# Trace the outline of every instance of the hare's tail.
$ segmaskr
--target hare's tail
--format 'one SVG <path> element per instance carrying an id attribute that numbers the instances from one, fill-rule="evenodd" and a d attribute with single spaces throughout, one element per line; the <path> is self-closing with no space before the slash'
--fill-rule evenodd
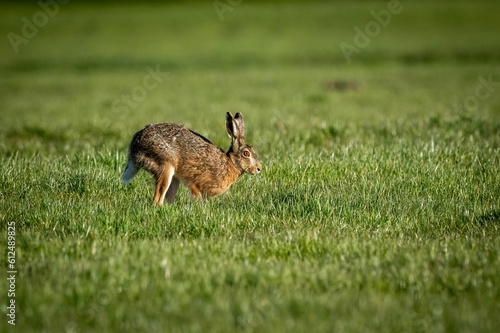
<path id="1" fill-rule="evenodd" d="M 129 184 L 135 176 L 139 170 L 139 168 L 134 164 L 132 160 L 129 160 L 125 169 L 122 176 L 122 180 L 121 178 L 123 184 Z"/>

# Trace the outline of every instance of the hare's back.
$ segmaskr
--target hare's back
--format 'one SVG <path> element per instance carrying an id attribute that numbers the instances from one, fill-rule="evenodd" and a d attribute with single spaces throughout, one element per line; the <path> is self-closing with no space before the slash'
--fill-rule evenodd
<path id="1" fill-rule="evenodd" d="M 209 140 L 203 136 L 193 131 L 182 125 L 171 123 L 162 123 L 158 124 L 148 125 L 145 128 L 135 134 L 132 140 L 130 150 L 133 155 L 137 153 L 147 153 L 147 155 L 164 155 L 177 154 L 183 151 L 199 151 L 204 150 L 206 151 L 221 150 Z"/>
<path id="2" fill-rule="evenodd" d="M 133 138 L 131 144 L 131 150 L 147 150 L 151 149 L 156 150 L 159 148 L 162 149 L 166 147 L 166 145 L 171 145 L 171 142 L 175 141 L 175 137 L 179 135 L 183 131 L 183 126 L 177 124 L 169 123 L 162 123 L 158 124 L 148 125 L 143 129 L 136 133 Z"/>
<path id="3" fill-rule="evenodd" d="M 210 140 L 198 133 L 182 125 L 171 123 L 159 123 L 161 124 L 148 125 L 142 130 L 141 141 L 145 143 L 161 143 L 168 144 L 172 147 L 177 146 L 182 148 L 193 147 L 200 147 L 215 146 Z"/>

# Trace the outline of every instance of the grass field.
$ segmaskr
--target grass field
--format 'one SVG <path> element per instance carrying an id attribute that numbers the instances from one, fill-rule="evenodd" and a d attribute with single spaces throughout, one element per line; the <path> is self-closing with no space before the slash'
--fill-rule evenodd
<path id="1" fill-rule="evenodd" d="M 403 1 L 386 26 L 372 26 L 370 41 L 347 61 L 340 47 L 344 42 L 355 46 L 356 26 L 362 30 L 375 18 L 369 12 L 388 10 L 389 1 L 267 2 L 242 1 L 221 14 L 210 1 L 179 4 L 84 4 L 76 1 L 60 6 L 28 39 L 22 30 L 27 21 L 43 23 L 40 5 L 0 5 L 0 206 L 2 271 L 0 290 L 2 309 L 0 332 L 497 332 L 500 327 L 500 26 L 498 1 Z M 153 207 L 153 180 L 142 171 L 128 188 L 119 183 L 132 134 L 146 124 L 167 121 L 184 123 L 226 149 L 230 145 L 224 126 L 225 111 L 243 113 L 247 124 L 248 140 L 258 152 L 264 169 L 259 176 L 243 176 L 226 194 L 209 201 L 195 202 L 183 186 L 173 206 Z M 8 265 L 8 225 L 15 225 L 15 296 L 9 296 Z M 357 90 L 330 90 L 334 81 L 356 82 Z M 15 326 L 10 325 L 6 304 L 15 299 Z M 23 43 L 12 45 L 8 33 L 15 33 Z"/>

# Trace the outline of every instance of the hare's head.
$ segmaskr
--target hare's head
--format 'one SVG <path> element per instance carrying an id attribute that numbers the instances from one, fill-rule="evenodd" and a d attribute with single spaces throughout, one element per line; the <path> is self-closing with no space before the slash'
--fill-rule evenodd
<path id="1" fill-rule="evenodd" d="M 232 141 L 231 146 L 227 154 L 232 161 L 242 172 L 246 172 L 254 175 L 260 173 L 262 166 L 252 146 L 245 143 L 245 126 L 242 114 L 237 112 L 234 117 L 228 112 L 226 115 L 226 126 L 227 132 Z"/>

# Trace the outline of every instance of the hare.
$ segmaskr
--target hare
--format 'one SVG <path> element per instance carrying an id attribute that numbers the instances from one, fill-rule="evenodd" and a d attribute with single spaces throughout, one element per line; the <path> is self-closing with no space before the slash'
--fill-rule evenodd
<path id="1" fill-rule="evenodd" d="M 154 199 L 155 204 L 162 205 L 166 196 L 168 204 L 173 202 L 181 181 L 189 188 L 194 198 L 211 197 L 224 193 L 244 172 L 254 175 L 258 174 L 262 169 L 261 164 L 252 146 L 245 144 L 245 126 L 242 113 L 236 113 L 234 117 L 228 112 L 226 116 L 226 129 L 232 144 L 226 153 L 206 138 L 182 125 L 171 123 L 164 123 L 148 125 L 133 136 L 129 149 L 128 163 L 122 176 L 122 183 L 128 184 L 141 168 L 153 174 L 156 184 Z"/>

